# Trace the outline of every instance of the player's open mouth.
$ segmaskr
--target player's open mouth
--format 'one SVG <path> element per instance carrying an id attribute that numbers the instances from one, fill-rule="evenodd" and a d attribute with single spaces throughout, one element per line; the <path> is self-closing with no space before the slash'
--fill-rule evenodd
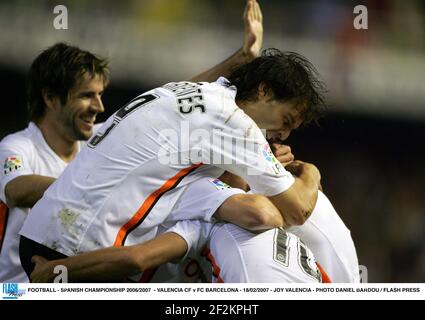
<path id="1" fill-rule="evenodd" d="M 92 129 L 94 125 L 95 119 L 95 117 L 84 117 L 79 119 L 83 122 L 84 126 L 88 128 L 88 129 Z"/>

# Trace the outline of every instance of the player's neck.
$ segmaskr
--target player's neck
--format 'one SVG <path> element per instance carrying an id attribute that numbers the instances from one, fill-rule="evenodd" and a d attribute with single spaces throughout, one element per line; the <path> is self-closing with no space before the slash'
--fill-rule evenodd
<path id="1" fill-rule="evenodd" d="M 58 156 L 60 158 L 67 163 L 73 160 L 78 152 L 79 148 L 79 143 L 78 141 L 67 138 L 65 134 L 62 133 L 60 129 L 55 126 L 53 122 L 48 120 L 47 118 L 40 119 L 42 120 L 36 122 L 36 124 L 42 133 L 44 138 L 46 142 L 49 146 Z"/>
<path id="2" fill-rule="evenodd" d="M 256 120 L 258 117 L 258 112 L 257 103 L 255 102 L 250 101 L 246 100 L 238 100 L 236 103 L 240 109 L 241 109 L 250 117 L 259 125 L 259 124 Z"/>
<path id="3" fill-rule="evenodd" d="M 243 110 L 245 109 L 248 103 L 247 101 L 243 100 L 237 100 L 235 101 L 238 107 Z"/>

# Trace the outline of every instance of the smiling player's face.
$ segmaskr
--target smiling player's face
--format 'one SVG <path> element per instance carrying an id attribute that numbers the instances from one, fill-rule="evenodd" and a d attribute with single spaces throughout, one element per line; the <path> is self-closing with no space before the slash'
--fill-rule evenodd
<path id="1" fill-rule="evenodd" d="M 90 138 L 93 133 L 93 127 L 98 113 L 104 112 L 104 107 L 101 99 L 105 85 L 102 77 L 98 76 L 91 77 L 87 74 L 84 75 L 74 86 L 70 91 L 68 96 L 67 103 L 58 110 L 57 119 L 61 125 L 63 130 L 67 137 L 73 140 L 86 140 Z"/>

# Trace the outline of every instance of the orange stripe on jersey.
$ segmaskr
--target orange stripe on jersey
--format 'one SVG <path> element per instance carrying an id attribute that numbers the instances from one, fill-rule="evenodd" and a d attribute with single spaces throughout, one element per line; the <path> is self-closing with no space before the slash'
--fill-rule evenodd
<path id="1" fill-rule="evenodd" d="M 9 209 L 8 208 L 3 202 L 0 202 L 0 253 L 1 251 L 3 242 L 5 235 L 8 218 Z"/>
<path id="2" fill-rule="evenodd" d="M 217 264 L 209 248 L 205 247 L 203 250 L 202 255 L 206 256 L 206 258 L 211 264 L 213 268 L 213 274 L 217 279 L 217 283 L 224 283 L 224 282 L 220 275 L 221 270 Z"/>
<path id="3" fill-rule="evenodd" d="M 181 181 L 185 177 L 203 164 L 197 164 L 187 168 L 183 169 L 170 179 L 165 182 L 161 187 L 149 195 L 137 211 L 129 221 L 121 227 L 115 239 L 114 246 L 123 246 L 129 233 L 130 233 L 141 224 L 155 205 L 158 200 L 167 192 L 171 190 L 177 186 Z"/>
<path id="4" fill-rule="evenodd" d="M 327 274 L 323 268 L 320 264 L 316 262 L 316 264 L 318 268 L 322 275 L 322 283 L 332 283 L 332 280 L 331 279 Z"/>

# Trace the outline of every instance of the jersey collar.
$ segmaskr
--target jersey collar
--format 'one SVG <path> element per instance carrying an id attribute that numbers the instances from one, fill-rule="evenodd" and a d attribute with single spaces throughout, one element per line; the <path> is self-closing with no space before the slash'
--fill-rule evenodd
<path id="1" fill-rule="evenodd" d="M 228 79 L 224 77 L 219 77 L 216 82 L 219 85 L 228 89 L 233 98 L 236 98 L 237 90 L 236 86 L 232 85 Z"/>

